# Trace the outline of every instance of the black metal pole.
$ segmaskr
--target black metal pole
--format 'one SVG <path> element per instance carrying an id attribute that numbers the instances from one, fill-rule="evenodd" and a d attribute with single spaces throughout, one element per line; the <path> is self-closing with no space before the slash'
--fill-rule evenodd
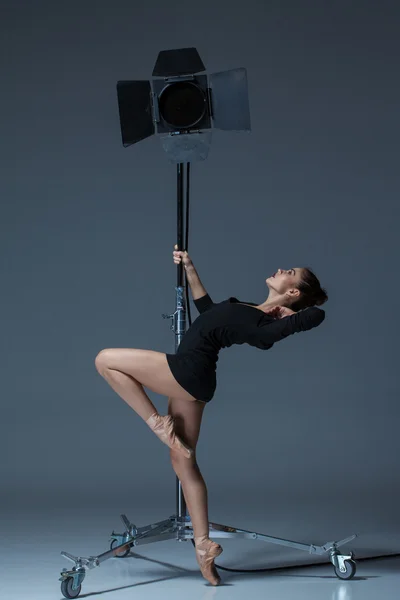
<path id="1" fill-rule="evenodd" d="M 184 164 L 179 162 L 177 165 L 177 242 L 179 250 L 183 250 L 183 208 L 184 186 L 184 174 L 183 172 Z M 181 483 L 178 477 L 176 477 L 176 514 L 179 519 L 186 519 L 187 514 L 187 510 L 182 488 Z M 183 275 L 184 272 L 183 267 L 182 261 L 178 266 L 177 273 L 177 287 L 183 287 L 184 280 Z M 179 344 L 179 335 L 175 335 L 175 352 L 177 351 Z"/>

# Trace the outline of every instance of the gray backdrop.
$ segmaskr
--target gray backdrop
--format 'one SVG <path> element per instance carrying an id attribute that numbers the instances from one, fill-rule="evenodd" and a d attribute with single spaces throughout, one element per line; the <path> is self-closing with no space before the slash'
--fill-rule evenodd
<path id="1" fill-rule="evenodd" d="M 208 160 L 192 165 L 190 254 L 210 295 L 217 302 L 233 295 L 244 301 L 261 303 L 267 296 L 266 280 L 278 267 L 311 266 L 329 293 L 325 323 L 313 331 L 288 338 L 268 352 L 240 345 L 220 353 L 217 394 L 205 410 L 197 457 L 209 489 L 210 517 L 223 523 L 229 513 L 237 526 L 248 527 L 254 514 L 270 516 L 268 533 L 279 536 L 288 522 L 287 536 L 307 538 L 312 526 L 320 542 L 357 532 L 371 537 L 382 534 L 380 549 L 371 541 L 368 552 L 399 551 L 398 329 L 396 311 L 400 289 L 398 273 L 399 14 L 397 2 L 294 1 L 204 2 L 198 7 L 186 2 L 26 2 L 2 2 L 2 169 L 1 186 L 2 334 L 1 339 L 2 389 L 1 439 L 4 449 L 1 465 L 2 514 L 13 520 L 13 511 L 88 510 L 107 505 L 117 515 L 154 506 L 154 521 L 175 510 L 175 479 L 166 449 L 96 372 L 94 358 L 103 347 L 132 347 L 174 352 L 174 335 L 160 314 L 174 311 L 176 272 L 171 255 L 176 238 L 176 173 L 154 137 L 128 149 L 122 148 L 115 86 L 117 79 L 148 79 L 159 50 L 196 46 L 209 72 L 244 66 L 248 69 L 252 134 L 215 132 Z M 166 412 L 167 399 L 148 393 L 162 414 Z M 277 527 L 271 506 L 283 507 L 285 517 Z M 199 315 L 192 304 L 192 320 Z"/>

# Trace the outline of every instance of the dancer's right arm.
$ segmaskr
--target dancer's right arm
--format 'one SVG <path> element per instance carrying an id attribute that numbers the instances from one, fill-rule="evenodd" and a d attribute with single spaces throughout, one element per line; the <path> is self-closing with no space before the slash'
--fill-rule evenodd
<path id="1" fill-rule="evenodd" d="M 200 313 L 214 305 L 202 283 L 189 255 L 186 251 L 177 251 L 176 246 L 173 255 L 175 264 L 183 263 L 185 269 L 186 275 L 192 294 L 193 300 Z"/>
<path id="2" fill-rule="evenodd" d="M 207 294 L 207 292 L 202 283 L 194 266 L 193 265 L 185 267 L 187 279 L 189 283 L 192 294 L 193 301 L 195 301 Z"/>

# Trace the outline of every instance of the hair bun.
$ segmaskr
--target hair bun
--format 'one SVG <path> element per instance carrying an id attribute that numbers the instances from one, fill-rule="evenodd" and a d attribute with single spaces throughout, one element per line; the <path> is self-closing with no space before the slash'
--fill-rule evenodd
<path id="1" fill-rule="evenodd" d="M 321 288 L 315 292 L 313 296 L 315 305 L 319 306 L 323 304 L 327 301 L 328 297 L 326 291 L 322 288 Z"/>

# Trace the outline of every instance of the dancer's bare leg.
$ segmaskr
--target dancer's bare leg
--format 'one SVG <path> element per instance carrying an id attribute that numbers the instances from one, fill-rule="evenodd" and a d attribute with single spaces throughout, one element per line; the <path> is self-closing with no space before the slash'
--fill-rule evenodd
<path id="1" fill-rule="evenodd" d="M 171 449 L 170 454 L 172 466 L 181 483 L 189 513 L 191 518 L 195 536 L 208 535 L 209 531 L 208 504 L 207 488 L 197 463 L 196 454 L 189 459 L 185 459 Z M 200 431 L 202 417 L 206 404 L 202 402 L 190 403 L 170 397 L 168 400 L 168 413 L 173 416 L 175 424 L 175 430 L 182 440 L 195 451 Z"/>
<path id="2" fill-rule="evenodd" d="M 101 351 L 97 356 L 95 362 L 97 370 L 118 394 L 147 424 L 158 437 L 162 441 L 183 457 L 188 458 L 193 455 L 193 450 L 185 445 L 175 432 L 173 420 L 170 415 L 161 416 L 146 393 L 143 387 L 167 397 L 171 396 L 189 404 L 200 402 L 188 393 L 175 379 L 168 365 L 166 355 L 157 351 L 123 348 L 114 348 Z"/>
<path id="3" fill-rule="evenodd" d="M 95 364 L 98 371 L 110 385 L 141 418 L 146 421 L 153 414 L 157 412 L 156 408 L 144 390 L 144 387 L 160 395 L 169 396 L 190 402 L 199 402 L 179 385 L 172 374 L 167 362 L 165 353 L 133 348 L 111 348 L 103 350 L 96 356 Z"/>
<path id="4" fill-rule="evenodd" d="M 219 545 L 209 539 L 208 493 L 206 485 L 196 460 L 196 452 L 189 460 L 171 449 L 170 455 L 173 468 L 181 483 L 187 507 L 192 523 L 196 548 L 196 555 L 204 577 L 215 586 L 221 582 L 215 567 L 212 553 L 223 551 Z M 195 450 L 197 445 L 205 402 L 188 402 L 169 397 L 168 413 L 174 417 L 176 432 L 185 443 Z"/>
<path id="5" fill-rule="evenodd" d="M 218 585 L 220 580 L 214 565 L 214 557 L 222 552 L 222 547 L 209 539 L 209 529 L 207 495 L 207 489 L 197 464 L 195 454 L 205 403 L 192 396 L 177 383 L 168 366 L 165 354 L 148 350 L 120 348 L 102 350 L 96 358 L 96 368 L 117 393 L 153 430 L 170 448 L 171 461 L 176 474 L 180 480 L 193 527 L 196 547 L 196 554 L 203 576 L 214 585 Z M 174 430 L 171 424 L 159 421 L 166 418 L 159 415 L 150 399 L 144 391 L 144 386 L 155 393 L 169 397 L 168 413 L 174 420 Z"/>

